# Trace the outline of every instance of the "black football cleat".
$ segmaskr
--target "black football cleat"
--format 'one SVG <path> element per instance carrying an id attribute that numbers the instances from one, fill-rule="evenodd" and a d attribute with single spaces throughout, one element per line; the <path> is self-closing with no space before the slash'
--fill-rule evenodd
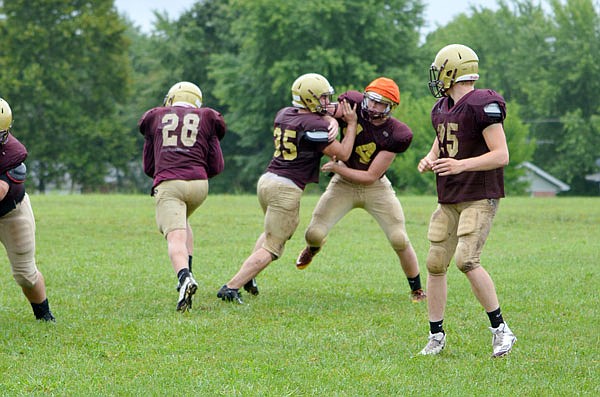
<path id="1" fill-rule="evenodd" d="M 56 320 L 52 313 L 49 311 L 48 311 L 41 317 L 37 319 L 38 321 L 47 322 L 56 322 Z"/>
<path id="2" fill-rule="evenodd" d="M 249 281 L 243 286 L 244 290 L 250 294 L 255 296 L 259 294 L 259 291 L 256 280 L 257 279 L 253 278 Z"/>
<path id="3" fill-rule="evenodd" d="M 233 289 L 226 286 L 228 285 L 223 285 L 217 294 L 217 297 L 223 300 L 224 301 L 231 302 L 235 302 L 239 304 L 243 304 L 244 303 L 241 298 L 241 295 L 238 289 Z"/>

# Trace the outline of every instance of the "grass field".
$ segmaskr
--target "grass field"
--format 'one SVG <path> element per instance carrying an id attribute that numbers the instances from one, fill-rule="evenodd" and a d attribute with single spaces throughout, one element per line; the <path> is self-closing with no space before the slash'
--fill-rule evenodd
<path id="1" fill-rule="evenodd" d="M 293 262 L 303 246 L 303 233 L 318 197 L 309 195 L 303 198 L 300 227 L 287 246 L 282 259 L 272 264 L 257 278 L 261 294 L 257 297 L 243 296 L 248 304 L 241 306 L 218 301 L 215 293 L 238 269 L 262 229 L 262 216 L 255 196 L 211 196 L 192 218 L 196 241 L 193 272 L 200 285 L 191 314 L 176 313 L 176 279 L 169 264 L 165 243 L 155 227 L 153 201 L 149 196 L 47 196 L 31 196 L 37 223 L 37 262 L 45 277 L 57 324 L 36 323 L 30 307 L 11 276 L 5 254 L 0 259 L 0 395 L 129 396 L 433 396 L 600 396 L 599 278 L 600 198 L 507 198 L 502 202 L 481 261 L 495 281 L 505 318 L 519 339 L 512 353 L 504 359 L 491 359 L 491 339 L 487 317 L 472 295 L 466 278 L 452 265 L 449 275 L 449 297 L 445 323 L 449 343 L 441 356 L 432 357 L 416 356 L 425 343 L 428 331 L 426 304 L 412 304 L 408 298 L 409 288 L 393 252 L 375 222 L 362 210 L 354 210 L 336 226 L 323 250 L 307 270 L 297 271 Z M 435 197 L 402 197 L 409 233 L 420 260 L 422 279 L 426 280 L 427 226 Z"/>

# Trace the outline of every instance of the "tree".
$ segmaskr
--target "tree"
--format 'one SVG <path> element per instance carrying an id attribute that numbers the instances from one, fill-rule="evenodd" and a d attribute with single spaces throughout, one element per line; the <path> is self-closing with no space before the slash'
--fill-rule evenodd
<path id="1" fill-rule="evenodd" d="M 417 28 L 421 22 L 422 3 L 418 1 L 402 0 L 359 2 L 336 0 L 325 2 L 311 0 L 301 3 L 261 0 L 253 1 L 231 0 L 229 9 L 231 25 L 226 40 L 234 43 L 229 50 L 212 55 L 210 59 L 209 76 L 215 83 L 215 95 L 227 111 L 226 120 L 236 144 L 236 150 L 226 158 L 226 163 L 240 171 L 234 176 L 233 186 L 249 191 L 254 189 L 256 180 L 265 167 L 273 151 L 271 143 L 272 121 L 277 110 L 291 103 L 290 87 L 295 78 L 303 73 L 316 72 L 326 76 L 339 93 L 349 87 L 362 90 L 369 81 L 391 70 L 398 71 L 398 65 L 409 65 L 416 56 L 418 39 Z"/>
<path id="2" fill-rule="evenodd" d="M 114 9 L 112 0 L 42 0 L 35 1 L 14 0 L 0 3 L 0 33 L 1 37 L 0 78 L 3 82 L 3 95 L 11 103 L 15 117 L 14 130 L 30 152 L 28 164 L 38 189 L 43 192 L 49 182 L 60 183 L 65 175 L 69 175 L 73 184 L 81 185 L 84 190 L 93 189 L 101 182 L 112 162 L 115 166 L 122 165 L 121 159 L 131 150 L 127 141 L 122 139 L 122 130 L 115 123 L 119 103 L 126 98 L 130 70 L 126 52 L 128 43 L 124 36 L 125 26 Z"/>
<path id="3" fill-rule="evenodd" d="M 479 7 L 472 7 L 470 15 L 461 15 L 451 22 L 428 37 L 427 44 L 435 49 L 451 42 L 460 42 L 471 46 L 480 56 L 481 81 L 478 85 L 491 87 L 503 94 L 508 101 L 518 103 L 522 119 L 527 125 L 536 144 L 533 160 L 536 164 L 558 178 L 572 185 L 571 194 L 597 194 L 597 187 L 584 179 L 585 175 L 596 171 L 595 160 L 598 156 L 599 137 L 593 120 L 597 118 L 600 111 L 599 80 L 592 77 L 600 74 L 600 25 L 599 10 L 594 7 L 592 0 L 547 1 L 552 11 L 549 15 L 538 1 L 512 1 L 508 3 L 500 1 L 500 8 L 496 12 Z"/>
<path id="4" fill-rule="evenodd" d="M 585 181 L 585 175 L 596 171 L 595 161 L 599 156 L 600 135 L 597 122 L 600 117 L 600 80 L 594 76 L 600 76 L 600 9 L 595 9 L 592 0 L 569 0 L 563 5 L 559 0 L 550 1 L 555 16 L 554 33 L 551 50 L 550 72 L 549 77 L 553 87 L 541 94 L 553 98 L 548 109 L 550 114 L 559 116 L 560 122 L 547 125 L 537 131 L 539 135 L 543 135 L 549 143 L 536 152 L 535 160 L 560 179 L 572 185 L 570 190 L 575 194 L 597 194 L 597 187 L 593 184 Z"/>

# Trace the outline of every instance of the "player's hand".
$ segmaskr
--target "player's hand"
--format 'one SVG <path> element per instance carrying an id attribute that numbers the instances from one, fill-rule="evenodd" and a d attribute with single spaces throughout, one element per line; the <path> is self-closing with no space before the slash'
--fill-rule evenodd
<path id="1" fill-rule="evenodd" d="M 432 171 L 433 162 L 426 156 L 419 161 L 418 166 L 418 170 L 420 173 L 424 173 L 428 171 Z"/>
<path id="2" fill-rule="evenodd" d="M 358 122 L 357 121 L 357 116 L 356 109 L 357 105 L 355 103 L 352 107 L 350 104 L 347 100 L 342 100 L 340 105 L 341 107 L 342 113 L 342 117 L 345 122 L 349 124 Z"/>
<path id="3" fill-rule="evenodd" d="M 438 175 L 442 176 L 453 175 L 458 174 L 464 171 L 464 169 L 462 161 L 451 158 L 442 158 L 434 161 L 431 167 L 432 171 Z"/>
<path id="4" fill-rule="evenodd" d="M 346 164 L 342 161 L 338 161 L 335 156 L 330 160 L 330 161 L 324 164 L 320 169 L 324 172 L 335 172 L 341 168 L 347 168 Z"/>
<path id="5" fill-rule="evenodd" d="M 334 141 L 337 137 L 339 129 L 339 125 L 337 120 L 334 118 L 330 116 L 325 116 L 326 119 L 329 120 L 328 133 L 328 142 L 330 142 Z"/>

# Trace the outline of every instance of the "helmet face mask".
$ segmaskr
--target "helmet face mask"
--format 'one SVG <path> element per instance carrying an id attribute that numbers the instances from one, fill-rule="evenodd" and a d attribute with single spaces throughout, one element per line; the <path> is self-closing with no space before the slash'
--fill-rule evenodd
<path id="1" fill-rule="evenodd" d="M 4 99 L 0 98 L 0 144 L 6 143 L 10 129 L 12 126 L 12 112 L 10 107 Z"/>
<path id="2" fill-rule="evenodd" d="M 390 117 L 392 111 L 400 103 L 400 92 L 396 83 L 391 79 L 384 77 L 379 77 L 371 82 L 365 89 L 363 95 L 363 100 L 361 106 L 361 113 L 364 118 L 371 122 L 384 120 Z"/>
<path id="3" fill-rule="evenodd" d="M 322 114 L 328 114 L 332 115 L 335 111 L 337 107 L 337 103 L 333 102 L 332 98 L 335 91 L 326 78 L 321 75 L 314 73 L 309 73 L 301 76 L 296 79 L 292 85 L 291 89 L 292 97 L 292 105 L 297 108 L 309 110 L 310 112 Z M 333 107 L 334 112 L 328 110 Z"/>
<path id="4" fill-rule="evenodd" d="M 396 105 L 391 99 L 387 98 L 376 92 L 369 91 L 364 93 L 361 109 L 364 118 L 370 121 L 386 119 L 390 116 L 392 110 Z M 374 108 L 376 107 L 382 108 L 375 104 L 381 104 L 386 105 L 384 109 L 380 111 Z"/>
<path id="5" fill-rule="evenodd" d="M 447 95 L 447 91 L 456 83 L 462 81 L 475 81 L 479 79 L 478 68 L 478 58 L 475 52 L 470 48 L 466 46 L 458 44 L 451 44 L 441 49 L 438 53 L 429 70 L 429 81 L 428 85 L 431 93 L 434 97 L 439 98 Z"/>
<path id="6" fill-rule="evenodd" d="M 203 98 L 202 93 L 199 87 L 192 83 L 183 81 L 177 83 L 170 88 L 164 99 L 163 106 L 171 106 L 178 102 L 182 102 L 187 103 L 197 108 L 201 108 Z"/>

